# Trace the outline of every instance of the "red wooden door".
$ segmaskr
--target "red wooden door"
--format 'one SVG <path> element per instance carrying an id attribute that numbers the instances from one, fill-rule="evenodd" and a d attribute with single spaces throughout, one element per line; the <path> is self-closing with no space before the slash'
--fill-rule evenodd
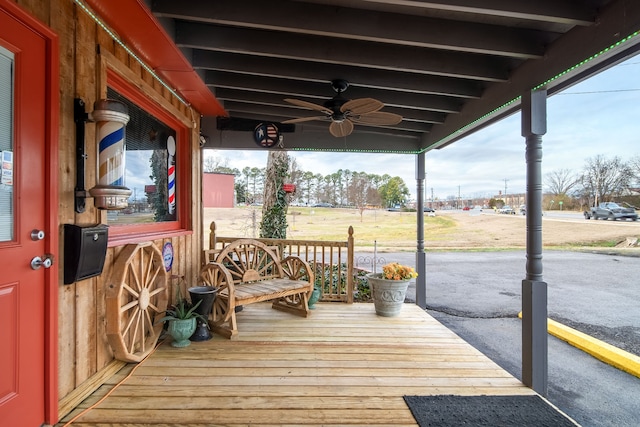
<path id="1" fill-rule="evenodd" d="M 33 258 L 44 257 L 47 242 L 45 208 L 45 175 L 46 105 L 47 93 L 46 72 L 47 68 L 46 41 L 3 8 L 0 1 L 0 152 L 2 164 L 0 179 L 0 419 L 3 426 L 41 426 L 45 420 L 45 267 L 30 266 Z"/>

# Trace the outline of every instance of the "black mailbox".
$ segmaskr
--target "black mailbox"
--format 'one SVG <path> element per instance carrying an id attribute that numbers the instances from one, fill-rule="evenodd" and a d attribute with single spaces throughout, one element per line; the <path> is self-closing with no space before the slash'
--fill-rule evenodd
<path id="1" fill-rule="evenodd" d="M 106 255 L 108 236 L 108 226 L 101 224 L 89 226 L 81 226 L 70 224 L 64 224 L 64 284 L 71 284 L 77 281 L 100 275 L 102 272 Z"/>

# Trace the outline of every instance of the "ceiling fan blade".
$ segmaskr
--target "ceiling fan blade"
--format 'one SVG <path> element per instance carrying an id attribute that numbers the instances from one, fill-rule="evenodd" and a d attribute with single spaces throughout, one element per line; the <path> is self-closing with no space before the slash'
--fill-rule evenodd
<path id="1" fill-rule="evenodd" d="M 352 122 L 348 120 L 344 120 L 341 122 L 335 122 L 337 121 L 332 122 L 329 128 L 330 133 L 335 137 L 344 137 L 349 135 L 352 133 L 354 126 Z"/>
<path id="2" fill-rule="evenodd" d="M 329 117 L 325 116 L 315 116 L 311 117 L 304 117 L 291 119 L 283 121 L 280 123 L 287 124 L 291 124 L 304 122 L 318 120 L 325 120 Z"/>
<path id="3" fill-rule="evenodd" d="M 355 117 L 350 115 L 349 119 L 358 124 L 373 125 L 392 125 L 400 123 L 404 119 L 400 115 L 392 113 L 384 112 L 373 112 L 371 113 L 365 114 Z"/>
<path id="4" fill-rule="evenodd" d="M 348 101 L 343 104 L 341 108 L 341 112 L 346 112 L 348 111 L 356 115 L 365 114 L 377 111 L 384 107 L 384 105 L 381 101 L 371 98 L 361 98 Z"/>
<path id="5" fill-rule="evenodd" d="M 330 116 L 333 112 L 329 109 L 323 106 L 302 100 L 287 98 L 283 100 L 294 105 L 317 111 L 320 111 L 329 114 Z"/>
<path id="6" fill-rule="evenodd" d="M 331 125 L 329 127 L 329 131 L 334 137 L 339 138 L 345 136 L 351 135 L 351 132 L 353 132 L 353 123 L 348 120 L 344 120 L 340 122 L 331 122 Z"/>

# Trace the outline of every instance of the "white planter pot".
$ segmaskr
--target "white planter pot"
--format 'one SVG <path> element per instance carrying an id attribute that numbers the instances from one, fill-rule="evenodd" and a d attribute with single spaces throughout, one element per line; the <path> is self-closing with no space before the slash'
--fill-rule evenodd
<path id="1" fill-rule="evenodd" d="M 377 315 L 387 317 L 397 316 L 399 314 L 405 299 L 406 293 L 410 280 L 389 280 L 381 278 L 381 273 L 371 273 L 366 275 L 370 286 L 376 312 Z"/>

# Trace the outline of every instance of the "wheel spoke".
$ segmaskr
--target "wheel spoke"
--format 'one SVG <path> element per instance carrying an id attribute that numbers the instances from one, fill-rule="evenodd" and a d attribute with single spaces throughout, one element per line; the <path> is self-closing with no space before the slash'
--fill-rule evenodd
<path id="1" fill-rule="evenodd" d="M 154 265 L 152 257 L 153 253 L 149 252 L 149 256 L 147 262 L 145 274 L 143 284 L 144 287 L 148 287 L 148 285 L 150 282 L 151 284 L 153 279 L 150 279 L 152 269 Z M 155 272 L 157 276 L 157 268 Z"/>
<path id="2" fill-rule="evenodd" d="M 120 312 L 123 313 L 139 305 L 139 301 L 135 300 L 128 303 L 121 307 Z"/>
<path id="3" fill-rule="evenodd" d="M 166 290 L 168 288 L 164 286 L 161 286 L 149 292 L 149 296 L 152 297 Z"/>
<path id="4" fill-rule="evenodd" d="M 131 353 L 135 353 L 138 334 L 139 325 L 139 321 L 137 321 L 139 319 L 140 315 L 140 311 L 137 311 L 135 315 L 135 319 L 136 321 L 134 326 L 133 330 L 133 334 L 130 341 L 130 350 L 129 350 Z"/>
<path id="5" fill-rule="evenodd" d="M 128 270 L 131 274 L 127 276 L 132 276 L 134 279 L 134 281 L 137 286 L 137 291 L 140 291 L 141 289 L 140 283 L 140 279 L 138 274 L 136 270 L 134 265 L 130 264 L 128 268 Z"/>
<path id="6" fill-rule="evenodd" d="M 130 317 L 125 327 L 121 331 L 123 336 L 130 335 L 130 331 L 131 327 L 137 316 L 137 312 L 134 312 Z"/>
<path id="7" fill-rule="evenodd" d="M 122 284 L 123 289 L 128 291 L 133 297 L 138 298 L 140 297 L 139 292 L 130 287 L 127 283 L 123 283 L 123 286 Z"/>
<path id="8" fill-rule="evenodd" d="M 151 278 L 150 276 L 147 281 L 146 280 L 144 285 L 146 289 L 147 288 L 151 287 L 155 282 L 156 278 L 157 278 L 159 273 L 160 273 L 161 267 L 157 267 L 154 271 Z"/>

